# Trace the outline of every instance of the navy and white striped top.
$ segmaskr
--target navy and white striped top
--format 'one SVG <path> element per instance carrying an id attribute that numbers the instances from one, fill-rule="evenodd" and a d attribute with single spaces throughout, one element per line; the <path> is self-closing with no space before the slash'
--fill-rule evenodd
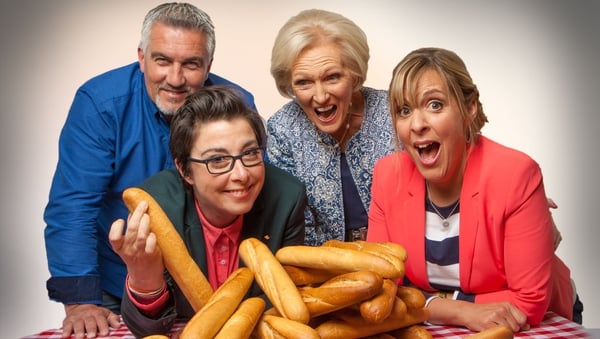
<path id="1" fill-rule="evenodd" d="M 460 291 L 459 263 L 459 247 L 460 201 L 443 207 L 435 206 L 441 215 L 440 217 L 434 208 L 433 203 L 427 197 L 425 201 L 426 219 L 425 243 L 426 257 L 426 265 L 429 281 L 432 287 L 438 290 L 447 291 L 455 291 L 453 298 L 462 300 L 473 301 L 475 296 L 466 294 Z"/>

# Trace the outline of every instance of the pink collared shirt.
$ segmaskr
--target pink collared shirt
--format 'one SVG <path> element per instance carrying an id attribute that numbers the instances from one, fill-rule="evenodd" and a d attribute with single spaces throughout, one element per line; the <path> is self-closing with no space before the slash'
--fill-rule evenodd
<path id="1" fill-rule="evenodd" d="M 196 209 L 201 222 L 205 240 L 206 255 L 206 259 L 208 271 L 208 280 L 215 291 L 238 266 L 239 259 L 238 250 L 240 243 L 240 236 L 243 223 L 243 215 L 239 216 L 229 225 L 222 228 L 216 227 L 209 223 L 204 216 L 196 200 Z"/>

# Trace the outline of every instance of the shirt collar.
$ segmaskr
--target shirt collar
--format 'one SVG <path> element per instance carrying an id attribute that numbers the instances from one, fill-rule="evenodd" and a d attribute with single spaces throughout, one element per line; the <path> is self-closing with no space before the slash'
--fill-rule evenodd
<path id="1" fill-rule="evenodd" d="M 224 227 L 217 227 L 213 225 L 206 219 L 199 206 L 197 199 L 194 198 L 196 210 L 198 214 L 207 243 L 212 247 L 220 236 L 224 235 L 228 237 L 228 238 L 236 244 L 240 236 L 243 223 L 243 215 L 238 216 L 232 223 Z"/>

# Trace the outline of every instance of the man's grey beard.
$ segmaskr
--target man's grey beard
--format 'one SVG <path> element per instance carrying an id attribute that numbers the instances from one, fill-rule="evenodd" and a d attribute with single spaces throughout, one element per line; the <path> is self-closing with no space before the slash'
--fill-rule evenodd
<path id="1" fill-rule="evenodd" d="M 170 117 L 174 116 L 177 110 L 178 109 L 173 109 L 165 107 L 162 103 L 159 95 L 157 95 L 156 98 L 156 105 L 161 113 L 166 116 L 169 117 Z"/>

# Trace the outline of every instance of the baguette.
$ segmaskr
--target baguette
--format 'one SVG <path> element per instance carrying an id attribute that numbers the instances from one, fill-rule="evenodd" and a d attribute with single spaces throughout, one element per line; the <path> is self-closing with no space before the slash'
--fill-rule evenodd
<path id="1" fill-rule="evenodd" d="M 367 337 L 370 339 L 395 339 L 397 338 L 392 335 L 387 333 L 381 333 L 383 334 L 378 334 L 373 336 Z"/>
<path id="2" fill-rule="evenodd" d="M 391 263 L 399 273 L 399 277 L 403 276 L 405 272 L 404 260 L 406 259 L 406 252 L 402 246 L 393 243 L 375 242 L 369 242 L 361 240 L 357 240 L 352 242 L 346 242 L 334 239 L 324 242 L 323 246 L 351 249 L 376 255 L 381 257 Z"/>
<path id="3" fill-rule="evenodd" d="M 137 187 L 129 187 L 123 193 L 123 200 L 130 212 L 134 211 L 138 204 L 142 201 L 146 201 L 148 205 L 147 213 L 149 216 L 151 231 L 156 235 L 157 243 L 161 251 L 164 263 L 167 270 L 173 278 L 192 307 L 196 312 L 202 308 L 208 301 L 214 292 L 210 284 L 205 276 L 189 253 L 183 240 L 168 217 L 164 212 L 156 200 L 147 192 Z"/>
<path id="4" fill-rule="evenodd" d="M 330 270 L 319 269 L 300 267 L 289 265 L 283 265 L 283 267 L 294 283 L 295 285 L 300 286 L 319 284 L 324 282 L 332 278 L 337 275 L 343 272 L 334 272 Z"/>
<path id="5" fill-rule="evenodd" d="M 310 313 L 311 318 L 326 314 L 359 303 L 364 300 L 371 298 L 381 291 L 383 283 L 382 277 L 378 273 L 367 271 L 359 271 L 339 275 L 325 282 L 317 287 L 300 287 L 299 292 Z"/>
<path id="6" fill-rule="evenodd" d="M 239 249 L 239 256 L 243 261 L 254 273 L 256 281 L 273 305 L 274 308 L 284 317 L 307 325 L 310 318 L 310 314 L 300 295 L 298 289 L 281 264 L 266 245 L 256 238 L 247 238 L 241 242 Z"/>
<path id="7" fill-rule="evenodd" d="M 354 249 L 371 253 L 376 254 L 383 254 L 390 255 L 397 258 L 404 263 L 407 257 L 407 253 L 404 247 L 398 244 L 391 242 L 370 242 L 362 240 L 358 240 L 350 242 L 346 242 L 336 239 L 332 239 L 324 243 L 323 246 L 327 246 L 334 247 Z"/>
<path id="8" fill-rule="evenodd" d="M 360 313 L 364 319 L 370 322 L 377 323 L 382 321 L 390 315 L 393 309 L 394 303 L 396 299 L 396 294 L 398 286 L 392 279 L 385 279 L 383 282 L 381 292 L 369 300 L 363 301 L 360 305 Z"/>
<path id="9" fill-rule="evenodd" d="M 417 288 L 410 286 L 398 286 L 397 293 L 396 293 L 399 298 L 403 300 L 408 308 L 421 308 L 425 307 L 426 299 L 422 291 Z"/>
<path id="10" fill-rule="evenodd" d="M 495 326 L 484 330 L 475 334 L 469 335 L 464 338 L 466 339 L 510 339 L 514 338 L 514 334 L 511 329 L 503 325 L 498 325 L 500 326 Z"/>
<path id="11" fill-rule="evenodd" d="M 392 255 L 399 257 L 404 262 L 407 258 L 407 254 L 406 250 L 402 245 L 392 242 L 369 242 L 360 240 L 359 243 L 363 244 L 367 249 L 371 246 L 375 247 L 379 250 L 385 251 Z"/>
<path id="12" fill-rule="evenodd" d="M 324 246 L 295 245 L 284 247 L 278 250 L 275 255 L 278 260 L 284 265 L 289 265 L 327 270 L 328 269 L 337 272 L 371 271 L 379 273 L 384 278 L 396 279 L 402 276 L 404 272 L 382 257 L 377 255 L 352 249 Z"/>
<path id="13" fill-rule="evenodd" d="M 416 324 L 407 327 L 395 330 L 390 333 L 394 339 L 433 339 L 432 335 L 422 326 Z"/>
<path id="14" fill-rule="evenodd" d="M 403 304 L 396 306 L 396 302 L 392 313 L 384 321 L 377 323 L 373 323 L 366 321 L 358 312 L 343 312 L 351 310 L 347 309 L 343 310 L 336 314 L 337 319 L 333 318 L 322 323 L 316 329 L 322 339 L 345 339 L 366 337 L 388 332 L 405 327 L 420 323 L 429 319 L 429 311 L 425 308 L 408 310 L 408 312 L 403 312 L 402 308 Z"/>
<path id="15" fill-rule="evenodd" d="M 290 338 L 299 339 L 320 339 L 319 335 L 315 329 L 305 324 L 289 319 L 271 315 L 263 315 L 261 319 L 257 325 L 253 335 L 260 339 L 286 339 Z"/>
<path id="16" fill-rule="evenodd" d="M 184 327 L 180 335 L 179 339 L 196 339 L 213 338 L 218 332 L 225 322 L 228 320 L 238 307 L 252 284 L 254 276 L 250 269 L 246 267 L 240 267 L 231 273 L 224 283 L 218 288 L 209 300 L 187 323 Z"/>
<path id="17" fill-rule="evenodd" d="M 224 324 L 215 337 L 215 339 L 230 339 L 235 338 L 244 339 L 249 338 L 261 317 L 266 305 L 265 301 L 259 297 L 252 297 L 243 301 L 238 308 Z"/>

